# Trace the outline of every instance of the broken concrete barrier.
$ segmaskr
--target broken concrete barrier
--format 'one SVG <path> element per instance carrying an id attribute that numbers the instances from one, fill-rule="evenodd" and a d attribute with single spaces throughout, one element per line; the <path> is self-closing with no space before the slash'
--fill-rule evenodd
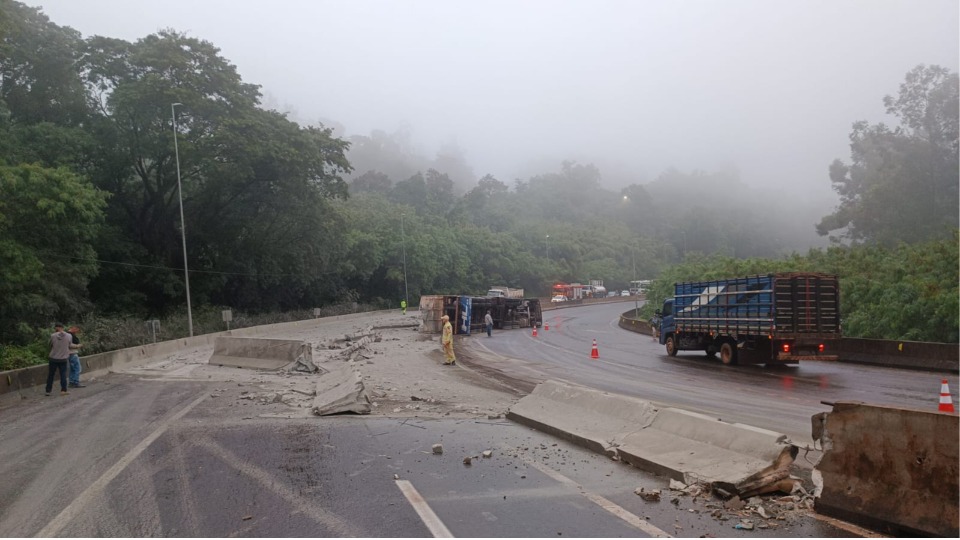
<path id="1" fill-rule="evenodd" d="M 958 537 L 960 479 L 958 447 L 960 439 L 960 419 L 956 415 L 850 402 L 833 403 L 833 411 L 812 416 L 813 439 L 821 441 L 824 455 L 814 470 L 814 479 L 817 484 L 815 507 L 817 512 L 860 524 L 890 535 Z"/>
<path id="2" fill-rule="evenodd" d="M 350 412 L 360 414 L 369 414 L 371 410 L 371 403 L 364 386 L 360 372 L 348 364 L 331 371 L 321 376 L 317 386 L 316 395 L 312 407 L 313 414 L 321 416 Z"/>
<path id="3" fill-rule="evenodd" d="M 308 343 L 303 341 L 255 338 L 227 337 L 216 337 L 214 345 L 214 350 L 207 363 L 215 365 L 267 370 L 289 369 L 299 371 L 314 372 L 318 370 L 312 359 L 312 350 Z"/>
<path id="4" fill-rule="evenodd" d="M 619 395 L 554 380 L 548 380 L 537 385 L 531 393 L 520 400 L 509 409 L 507 418 L 568 440 L 597 452 L 614 456 L 624 436 L 649 424 L 655 416 L 656 409 L 650 402 L 627 396 Z"/>
<path id="5" fill-rule="evenodd" d="M 551 380 L 539 384 L 532 393 L 518 401 L 509 411 L 507 418 L 572 441 L 595 451 L 616 457 L 637 467 L 690 483 L 722 483 L 735 494 L 738 483 L 766 471 L 795 455 L 795 449 L 783 434 L 745 425 L 726 423 L 704 415 L 672 408 L 658 409 L 649 401 Z"/>
<path id="6" fill-rule="evenodd" d="M 721 483 L 732 493 L 737 493 L 735 486 L 747 478 L 767 468 L 785 452 L 792 453 L 785 435 L 747 425 L 724 422 L 702 414 L 673 408 L 666 408 L 658 411 L 650 425 L 626 435 L 618 451 L 621 459 L 643 469 L 688 483 Z"/>

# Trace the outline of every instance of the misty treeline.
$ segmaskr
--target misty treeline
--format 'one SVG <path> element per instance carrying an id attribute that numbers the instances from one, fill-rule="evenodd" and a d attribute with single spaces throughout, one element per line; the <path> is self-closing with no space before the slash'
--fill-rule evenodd
<path id="1" fill-rule="evenodd" d="M 781 258 L 803 238 L 796 223 L 850 243 L 872 246 L 894 260 L 901 257 L 897 244 L 951 240 L 957 227 L 957 75 L 935 67 L 918 67 L 886 105 L 901 123 L 893 127 L 855 124 L 850 164 L 835 162 L 828 176 L 841 196 L 841 205 L 815 216 L 791 213 L 790 201 L 759 194 L 739 181 L 736 172 L 665 171 L 655 181 L 614 192 L 601 187 L 601 171 L 592 165 L 565 161 L 558 171 L 506 182 L 486 174 L 478 180 L 455 149 L 418 161 L 392 137 L 379 132 L 346 140 L 324 126 L 303 126 L 262 105 L 259 87 L 245 82 L 213 44 L 168 29 L 132 42 L 100 36 L 87 37 L 50 21 L 40 11 L 11 0 L 0 2 L 0 344 L 33 343 L 55 319 L 74 321 L 93 313 L 140 319 L 182 314 L 186 306 L 172 103 L 176 103 L 178 149 L 192 301 L 197 312 L 226 306 L 243 313 L 302 310 L 346 302 L 395 307 L 407 292 L 413 306 L 422 294 L 481 293 L 493 284 L 523 287 L 531 294 L 546 294 L 554 280 L 604 279 L 609 288 L 625 288 L 629 280 L 655 278 L 696 253 L 740 258 Z M 864 294 L 867 310 L 906 311 L 915 298 Z M 957 321 L 955 282 L 952 308 L 945 296 L 946 318 Z M 848 277 L 867 271 L 860 263 L 842 270 Z M 899 327 L 879 335 L 900 338 L 906 330 Z M 846 312 L 852 317 L 861 307 L 852 303 Z"/>

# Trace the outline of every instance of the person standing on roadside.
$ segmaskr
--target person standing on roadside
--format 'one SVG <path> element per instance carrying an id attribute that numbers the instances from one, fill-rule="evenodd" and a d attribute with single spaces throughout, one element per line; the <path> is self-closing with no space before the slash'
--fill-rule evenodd
<path id="1" fill-rule="evenodd" d="M 400 305 L 401 303 L 402 314 L 405 315 L 406 313 L 407 304 L 405 299 L 403 300 L 401 300 Z"/>
<path id="2" fill-rule="evenodd" d="M 493 319 L 489 310 L 488 310 L 484 317 L 484 322 L 488 336 L 488 337 L 492 337 Z"/>
<path id="3" fill-rule="evenodd" d="M 443 325 L 442 330 L 441 344 L 446 358 L 444 365 L 452 365 L 456 363 L 456 359 L 453 346 L 453 331 L 449 316 L 447 315 L 442 315 L 441 320 Z"/>
<path id="4" fill-rule="evenodd" d="M 86 385 L 80 383 L 80 374 L 82 370 L 81 364 L 79 358 L 79 350 L 81 347 L 79 335 L 81 331 L 78 326 L 71 326 L 67 331 L 72 337 L 71 349 L 69 357 L 69 387 L 76 388 L 84 388 Z"/>
<path id="5" fill-rule="evenodd" d="M 50 396 L 52 392 L 52 388 L 55 372 L 59 370 L 60 383 L 61 389 L 61 395 L 67 395 L 67 367 L 68 359 L 71 353 L 72 335 L 64 331 L 62 323 L 55 323 L 55 331 L 50 338 L 49 368 L 45 391 L 46 396 Z"/>

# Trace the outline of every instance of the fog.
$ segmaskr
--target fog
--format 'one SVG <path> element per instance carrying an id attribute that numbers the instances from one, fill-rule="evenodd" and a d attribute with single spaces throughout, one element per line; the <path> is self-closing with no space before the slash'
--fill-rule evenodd
<path id="1" fill-rule="evenodd" d="M 859 1 L 487 1 L 479 2 L 417 1 L 167 0 L 160 2 L 117 0 L 26 0 L 28 5 L 41 6 L 52 21 L 90 35 L 98 34 L 132 41 L 167 27 L 213 42 L 237 68 L 245 81 L 261 85 L 266 105 L 286 111 L 300 123 L 341 124 L 344 136 L 406 130 L 418 151 L 432 158 L 443 145 L 458 144 L 476 177 L 489 173 L 506 182 L 557 170 L 564 159 L 597 164 L 609 189 L 652 181 L 666 168 L 739 171 L 742 182 L 804 199 L 834 201 L 827 170 L 833 158 L 849 159 L 848 137 L 853 121 L 894 121 L 885 114 L 882 97 L 896 92 L 907 71 L 919 63 L 936 64 L 958 71 L 960 3 L 955 0 Z"/>

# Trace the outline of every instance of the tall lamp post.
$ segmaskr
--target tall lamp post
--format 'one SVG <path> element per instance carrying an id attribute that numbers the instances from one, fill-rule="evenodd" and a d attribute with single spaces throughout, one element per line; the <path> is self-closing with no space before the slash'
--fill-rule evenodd
<path id="1" fill-rule="evenodd" d="M 633 268 L 633 273 L 634 283 L 636 286 L 637 277 L 635 256 L 636 258 L 636 252 L 635 248 L 632 252 Z M 639 290 L 637 290 L 634 295 L 635 297 L 635 313 L 634 317 L 636 318 L 638 317 L 639 309 L 638 302 Z"/>
<path id="2" fill-rule="evenodd" d="M 546 258 L 549 259 L 549 240 L 550 236 L 548 235 L 546 235 Z"/>
<path id="3" fill-rule="evenodd" d="M 181 228 L 183 255 L 184 272 L 186 292 L 189 336 L 193 337 L 192 311 L 191 306 L 189 276 L 187 257 L 185 223 L 183 209 L 181 179 L 177 138 L 177 123 L 175 111 L 175 106 L 182 106 L 182 103 L 171 103 L 171 112 L 173 123 L 173 128 L 175 148 L 178 194 L 180 211 Z"/>
<path id="4" fill-rule="evenodd" d="M 403 263 L 404 281 L 405 293 L 404 300 L 407 305 L 409 305 L 408 294 L 407 273 L 406 270 L 405 245 L 404 217 L 405 215 L 401 212 L 401 223 L 402 245 Z"/>

